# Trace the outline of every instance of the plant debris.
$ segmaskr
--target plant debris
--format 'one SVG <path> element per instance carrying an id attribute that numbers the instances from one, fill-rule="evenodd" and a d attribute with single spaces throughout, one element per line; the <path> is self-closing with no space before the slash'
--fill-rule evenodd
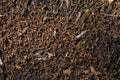
<path id="1" fill-rule="evenodd" d="M 1 0 L 0 3 L 0 80 L 114 80 L 120 80 L 120 66 L 119 68 L 120 62 L 120 0 Z"/>
<path id="2" fill-rule="evenodd" d="M 0 65 L 3 65 L 2 59 L 0 57 Z"/>
<path id="3" fill-rule="evenodd" d="M 93 74 L 97 76 L 100 74 L 101 74 L 98 70 L 97 72 L 93 66 L 90 66 L 90 69 Z"/>
<path id="4" fill-rule="evenodd" d="M 71 70 L 69 69 L 65 69 L 67 70 L 63 70 L 63 74 L 71 75 L 69 74 L 71 74 Z"/>
<path id="5" fill-rule="evenodd" d="M 75 37 L 78 39 L 82 37 L 87 31 L 85 30 L 83 31 L 78 35 Z"/>

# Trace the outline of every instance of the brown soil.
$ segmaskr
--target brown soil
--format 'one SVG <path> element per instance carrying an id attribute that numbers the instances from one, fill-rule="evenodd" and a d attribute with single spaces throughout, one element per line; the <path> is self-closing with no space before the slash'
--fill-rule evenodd
<path id="1" fill-rule="evenodd" d="M 120 0 L 115 0 L 111 4 L 106 1 L 102 2 L 102 0 L 68 0 L 68 5 L 66 0 L 51 0 L 1 0 L 0 3 L 0 57 L 4 65 L 0 65 L 0 80 L 119 80 L 120 78 Z M 84 33 L 82 36 L 82 32 Z"/>

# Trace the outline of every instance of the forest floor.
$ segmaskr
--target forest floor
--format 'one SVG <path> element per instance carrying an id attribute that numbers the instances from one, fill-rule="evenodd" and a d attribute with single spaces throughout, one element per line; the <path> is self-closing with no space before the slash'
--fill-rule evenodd
<path id="1" fill-rule="evenodd" d="M 115 0 L 110 3 L 104 0 L 92 0 L 94 1 L 88 0 L 48 0 L 1 0 L 0 3 L 0 80 L 120 80 L 120 0 Z"/>

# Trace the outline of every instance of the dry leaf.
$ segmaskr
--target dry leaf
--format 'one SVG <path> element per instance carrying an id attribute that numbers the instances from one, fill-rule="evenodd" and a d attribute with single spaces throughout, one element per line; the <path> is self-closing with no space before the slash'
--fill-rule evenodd
<path id="1" fill-rule="evenodd" d="M 0 65 L 3 65 L 2 59 L 0 57 Z"/>
<path id="2" fill-rule="evenodd" d="M 65 57 L 68 57 L 68 54 L 70 53 L 66 52 Z"/>
<path id="3" fill-rule="evenodd" d="M 48 54 L 48 58 L 51 58 L 53 55 L 54 57 L 54 55 L 50 53 L 46 53 Z"/>
<path id="4" fill-rule="evenodd" d="M 20 36 L 24 34 L 27 30 L 27 27 L 25 28 L 19 33 L 17 34 Z"/>
<path id="5" fill-rule="evenodd" d="M 115 0 L 102 0 L 102 2 L 107 2 L 111 3 Z"/>
<path id="6" fill-rule="evenodd" d="M 3 17 L 3 15 L 0 15 L 0 17 Z"/>
<path id="7" fill-rule="evenodd" d="M 56 29 L 53 34 L 53 36 L 56 36 L 56 32 L 57 34 Z"/>
<path id="8" fill-rule="evenodd" d="M 22 67 L 18 65 L 15 65 L 16 69 L 19 69 L 17 70 L 22 69 Z"/>
<path id="9" fill-rule="evenodd" d="M 63 41 L 66 41 L 68 39 L 65 37 L 64 36 Z"/>
<path id="10" fill-rule="evenodd" d="M 65 69 L 67 70 L 63 70 L 63 74 L 71 75 L 69 74 L 71 74 L 71 70 L 69 69 Z"/>
<path id="11" fill-rule="evenodd" d="M 94 67 L 92 66 L 90 66 L 90 69 L 93 74 L 97 76 L 97 75 L 102 74 L 100 72 L 96 71 Z"/>
<path id="12" fill-rule="evenodd" d="M 82 78 L 79 80 L 90 80 L 87 78 Z"/>
<path id="13" fill-rule="evenodd" d="M 108 0 L 109 3 L 111 3 L 115 0 Z"/>
<path id="14" fill-rule="evenodd" d="M 84 70 L 83 72 L 84 74 L 88 74 L 89 72 L 89 70 Z"/>

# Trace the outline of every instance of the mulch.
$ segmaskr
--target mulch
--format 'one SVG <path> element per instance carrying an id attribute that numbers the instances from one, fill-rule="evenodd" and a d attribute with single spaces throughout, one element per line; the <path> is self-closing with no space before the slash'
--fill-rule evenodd
<path id="1" fill-rule="evenodd" d="M 94 1 L 88 0 L 2 0 L 0 3 L 0 61 L 1 59 L 0 66 L 0 80 L 119 80 L 120 78 L 120 0 L 114 0 L 111 4 L 103 0 L 92 0 Z"/>

